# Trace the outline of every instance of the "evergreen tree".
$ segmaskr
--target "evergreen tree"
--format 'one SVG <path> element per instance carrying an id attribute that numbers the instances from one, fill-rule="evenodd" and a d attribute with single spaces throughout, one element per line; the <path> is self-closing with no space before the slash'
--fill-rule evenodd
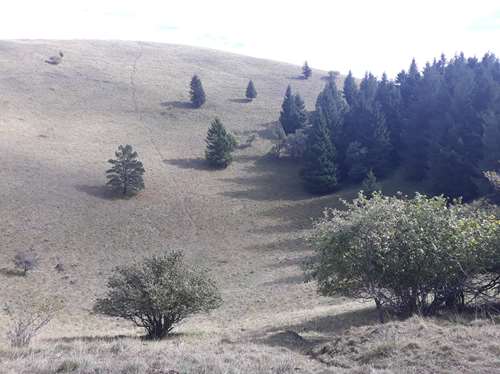
<path id="1" fill-rule="evenodd" d="M 447 92 L 444 100 L 439 107 L 439 112 L 433 115 L 440 120 L 434 128 L 429 149 L 429 177 L 436 193 L 442 193 L 450 197 L 462 197 L 467 201 L 477 196 L 478 190 L 475 181 L 482 178 L 480 167 L 480 162 L 483 158 L 483 126 L 478 117 L 478 111 L 481 112 L 483 103 L 474 103 L 474 97 L 477 90 L 477 80 L 474 69 L 477 61 L 466 60 L 462 54 L 445 67 L 443 90 Z"/>
<path id="2" fill-rule="evenodd" d="M 332 143 L 324 115 L 321 109 L 315 115 L 314 122 L 308 137 L 307 146 L 305 154 L 305 164 L 301 174 L 305 187 L 309 192 L 317 194 L 324 194 L 332 192 L 336 189 L 337 185 L 335 158 L 335 149 Z"/>
<path id="3" fill-rule="evenodd" d="M 119 191 L 124 195 L 136 193 L 145 188 L 144 187 L 143 175 L 145 171 L 142 162 L 138 160 L 138 154 L 133 149 L 131 145 L 120 145 L 115 153 L 116 159 L 111 159 L 107 161 L 113 166 L 106 172 L 108 181 L 107 185 L 113 189 Z"/>
<path id="4" fill-rule="evenodd" d="M 303 100 L 299 94 L 294 95 L 295 103 L 295 112 L 293 117 L 294 121 L 294 132 L 299 129 L 303 128 L 307 125 L 307 121 L 308 119 L 304 101 Z"/>
<path id="5" fill-rule="evenodd" d="M 283 129 L 287 135 L 294 132 L 295 130 L 294 122 L 293 118 L 295 111 L 295 100 L 293 95 L 292 90 L 290 85 L 288 85 L 282 105 L 282 109 L 280 115 L 279 121 L 283 128 Z"/>
<path id="6" fill-rule="evenodd" d="M 350 70 L 344 81 L 343 92 L 344 97 L 348 105 L 351 106 L 355 105 L 358 95 L 359 91 L 356 83 L 351 71 Z"/>
<path id="7" fill-rule="evenodd" d="M 207 146 L 205 154 L 209 165 L 215 168 L 226 168 L 232 161 L 232 153 L 236 146 L 236 142 L 232 134 L 228 133 L 221 121 L 217 117 L 209 127 L 206 140 Z"/>
<path id="8" fill-rule="evenodd" d="M 206 100 L 206 96 L 201 81 L 197 75 L 193 75 L 190 85 L 190 96 L 192 105 L 196 108 L 200 108 L 205 102 Z"/>
<path id="9" fill-rule="evenodd" d="M 319 95 L 316 101 L 316 110 L 321 109 L 325 117 L 326 123 L 332 137 L 332 140 L 337 148 L 340 146 L 343 140 L 344 115 L 347 110 L 346 104 L 337 88 L 334 80 L 329 80 Z"/>
<path id="10" fill-rule="evenodd" d="M 325 117 L 327 127 L 330 133 L 331 139 L 336 149 L 337 155 L 337 164 L 340 171 L 344 171 L 345 167 L 344 163 L 345 159 L 345 154 L 347 146 L 345 137 L 344 120 L 348 107 L 337 88 L 334 79 L 329 79 L 323 90 L 319 95 L 316 101 L 316 112 L 320 109 L 322 110 Z"/>
<path id="11" fill-rule="evenodd" d="M 307 80 L 312 75 L 312 71 L 310 67 L 309 68 L 308 64 L 306 60 L 302 68 L 302 72 L 303 78 Z"/>
<path id="12" fill-rule="evenodd" d="M 367 174 L 365 178 L 362 183 L 362 189 L 365 194 L 370 198 L 373 196 L 374 192 L 381 191 L 381 186 L 377 181 L 377 179 L 375 175 L 371 169 Z"/>
<path id="13" fill-rule="evenodd" d="M 247 86 L 246 91 L 246 98 L 250 100 L 252 100 L 256 98 L 257 96 L 257 92 L 255 88 L 254 84 L 252 80 L 250 80 Z"/>
<path id="14" fill-rule="evenodd" d="M 359 141 L 354 141 L 347 147 L 345 159 L 345 164 L 347 176 L 351 181 L 356 182 L 361 182 L 368 172 L 368 151 L 365 146 L 364 148 Z"/>
<path id="15" fill-rule="evenodd" d="M 401 143 L 402 119 L 401 110 L 401 97 L 399 87 L 393 82 L 388 79 L 386 74 L 384 73 L 380 82 L 379 83 L 376 95 L 376 100 L 379 104 L 380 108 L 386 119 L 386 123 L 389 134 L 392 150 L 390 157 L 392 166 L 398 165 L 401 159 L 402 144 Z"/>
<path id="16" fill-rule="evenodd" d="M 292 91 L 291 86 L 288 86 L 285 95 L 282 105 L 282 109 L 280 115 L 279 121 L 287 135 L 295 132 L 297 129 L 302 128 L 307 124 L 307 114 L 304 102 L 300 96 L 301 95 L 293 95 Z"/>

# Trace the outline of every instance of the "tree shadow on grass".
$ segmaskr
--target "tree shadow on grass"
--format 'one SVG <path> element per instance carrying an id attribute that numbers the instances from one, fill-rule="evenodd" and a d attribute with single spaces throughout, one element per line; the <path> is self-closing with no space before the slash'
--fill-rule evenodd
<path id="1" fill-rule="evenodd" d="M 197 170 L 210 171 L 214 169 L 210 168 L 205 159 L 199 158 L 189 158 L 187 159 L 167 159 L 163 160 L 163 163 L 175 166 L 182 169 L 190 169 Z"/>
<path id="2" fill-rule="evenodd" d="M 235 162 L 242 162 L 246 164 L 243 169 L 243 176 L 220 179 L 225 183 L 229 184 L 228 189 L 220 194 L 236 199 L 243 199 L 261 201 L 288 200 L 293 201 L 310 199 L 312 197 L 303 191 L 300 180 L 298 176 L 298 169 L 296 163 L 285 160 L 276 160 L 269 156 L 259 157 L 243 157 L 241 158 L 235 157 Z"/>
<path id="3" fill-rule="evenodd" d="M 93 185 L 76 185 L 75 187 L 79 192 L 83 192 L 91 196 L 106 200 L 113 200 L 124 199 L 126 200 L 132 197 L 131 195 L 123 195 L 116 192 L 104 185 L 99 186 Z"/>
<path id="4" fill-rule="evenodd" d="M 159 104 L 163 107 L 165 107 L 170 109 L 174 108 L 179 109 L 194 109 L 194 107 L 192 103 L 191 102 L 183 101 L 166 101 Z"/>
<path id="5" fill-rule="evenodd" d="M 347 330 L 354 327 L 370 326 L 379 324 L 378 315 L 374 307 L 368 307 L 344 312 L 328 316 L 317 317 L 300 323 L 270 328 L 253 336 L 255 342 L 265 344 L 271 346 L 280 346 L 301 352 L 305 346 L 309 349 L 315 345 L 329 341 L 335 336 L 341 335 Z M 300 334 L 314 332 L 315 335 L 320 334 L 323 336 L 296 342 L 299 344 L 290 344 L 289 339 L 280 339 L 285 333 Z"/>
<path id="6" fill-rule="evenodd" d="M 240 98 L 236 99 L 229 99 L 229 101 L 235 103 L 239 103 L 244 104 L 252 102 L 252 100 L 251 99 L 243 98 Z"/>
<path id="7" fill-rule="evenodd" d="M 277 279 L 272 281 L 266 282 L 262 284 L 263 286 L 284 285 L 294 285 L 303 284 L 305 281 L 305 276 L 302 274 L 298 274 L 300 275 L 295 275 Z"/>
<path id="8" fill-rule="evenodd" d="M 7 268 L 0 268 L 0 275 L 2 275 L 8 277 L 22 277 L 26 276 L 24 272 L 20 270 Z"/>
<path id="9" fill-rule="evenodd" d="M 127 335 L 119 334 L 121 335 L 101 336 L 91 336 L 93 335 L 85 336 L 76 336 L 68 337 L 48 338 L 43 340 L 54 342 L 70 343 L 75 342 L 90 342 L 88 343 L 97 342 L 113 342 L 119 340 L 125 339 L 132 340 L 138 340 L 148 342 L 153 342 L 156 340 L 149 339 L 144 335 Z M 171 333 L 161 340 L 168 341 L 166 340 L 174 339 L 187 335 L 183 333 Z"/>

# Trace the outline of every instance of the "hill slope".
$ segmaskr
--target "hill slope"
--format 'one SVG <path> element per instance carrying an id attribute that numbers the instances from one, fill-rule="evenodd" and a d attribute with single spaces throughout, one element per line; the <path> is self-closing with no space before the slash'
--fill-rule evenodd
<path id="1" fill-rule="evenodd" d="M 256 320 L 266 317 L 268 312 L 278 313 L 307 308 L 317 299 L 311 286 L 303 285 L 298 265 L 304 253 L 303 244 L 297 237 L 310 226 L 309 217 L 318 215 L 327 199 L 314 199 L 302 191 L 295 164 L 267 159 L 274 122 L 278 117 L 283 94 L 288 84 L 302 94 L 310 110 L 323 85 L 322 72 L 315 72 L 309 81 L 297 79 L 300 68 L 291 65 L 189 47 L 135 42 L 51 41 L 0 42 L 0 149 L 4 157 L 0 177 L 4 182 L 0 192 L 0 205 L 3 215 L 0 225 L 4 243 L 1 258 L 5 268 L 16 251 L 33 248 L 42 258 L 40 270 L 27 279 L 4 277 L 7 286 L 0 291 L 4 298 L 35 281 L 41 292 L 62 294 L 69 302 L 71 328 L 62 321 L 64 335 L 100 332 L 99 323 L 86 321 L 92 300 L 103 291 L 103 283 L 113 267 L 165 249 L 184 249 L 190 261 L 200 262 L 214 273 L 222 288 L 225 305 L 211 320 L 215 328 L 231 326 L 239 328 L 245 319 Z M 146 192 L 130 200 L 111 200 L 104 189 L 106 164 L 118 145 L 129 142 L 136 148 L 145 166 Z M 234 164 L 224 171 L 207 171 L 203 159 L 206 132 L 210 122 L 217 115 L 243 142 L 252 135 L 257 135 L 251 147 L 237 152 Z M 189 80 L 195 72 L 201 76 L 207 95 L 207 103 L 202 109 L 194 110 L 187 105 Z M 259 97 L 250 104 L 242 100 L 248 79 L 254 80 Z M 60 50 L 65 54 L 62 64 L 54 66 L 43 61 Z M 53 269 L 58 261 L 67 269 L 62 275 Z"/>
<path id="2" fill-rule="evenodd" d="M 8 373 L 89 372 L 118 373 L 163 373 L 173 367 L 181 372 L 240 373 L 326 372 L 324 363 L 335 366 L 334 372 L 369 373 L 436 372 L 448 367 L 451 372 L 495 372 L 498 362 L 498 329 L 492 325 L 439 326 L 417 320 L 378 327 L 373 310 L 348 300 L 319 298 L 312 284 L 304 284 L 300 264 L 308 252 L 302 237 L 325 206 L 337 206 L 339 197 L 352 198 L 356 188 L 318 199 L 303 192 L 295 163 L 267 158 L 286 85 L 290 84 L 303 96 L 309 111 L 322 87 L 324 72 L 315 71 L 310 81 L 297 79 L 297 66 L 190 47 L 132 42 L 56 41 L 0 41 L 0 151 L 2 155 L 0 199 L 2 247 L 0 253 L 0 302 L 23 295 L 26 290 L 36 290 L 38 294 L 63 296 L 67 311 L 45 329 L 34 350 L 10 350 L 0 337 L 0 371 Z M 181 335 L 159 343 L 146 344 L 135 339 L 136 331 L 126 322 L 96 317 L 89 313 L 93 300 L 105 290 L 104 284 L 113 267 L 168 249 L 184 249 L 188 260 L 208 268 L 221 286 L 224 305 L 209 316 L 194 317 L 175 331 Z M 119 144 L 133 144 L 146 168 L 146 191 L 130 200 L 113 199 L 104 187 L 107 162 Z M 227 170 L 213 171 L 206 168 L 203 158 L 207 127 L 216 115 L 243 143 L 255 135 L 251 147 L 237 150 L 234 163 Z M 16 252 L 33 249 L 41 258 L 40 268 L 25 277 L 14 275 L 11 261 Z M 202 78 L 208 100 L 204 107 L 195 111 L 188 106 L 188 83 L 195 72 Z M 253 79 L 259 95 L 251 104 L 243 100 L 247 80 Z M 43 61 L 62 50 L 65 55 L 61 64 L 52 66 Z M 439 353 L 425 341 L 442 342 L 445 335 L 450 337 Z M 7 320 L 0 314 L 0 336 L 4 336 Z M 461 344 L 475 338 L 475 352 Z M 64 272 L 56 271 L 55 264 L 63 264 Z M 303 354 L 312 350 L 314 361 Z M 127 339 L 113 339 L 123 333 Z"/>

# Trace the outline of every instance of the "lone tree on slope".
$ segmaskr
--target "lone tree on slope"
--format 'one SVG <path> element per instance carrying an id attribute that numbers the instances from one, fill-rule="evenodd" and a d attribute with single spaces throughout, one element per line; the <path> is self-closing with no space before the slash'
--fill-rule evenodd
<path id="1" fill-rule="evenodd" d="M 133 149 L 131 145 L 120 145 L 115 153 L 116 159 L 111 159 L 107 161 L 113 165 L 110 169 L 106 171 L 108 180 L 107 185 L 113 189 L 119 191 L 124 195 L 137 193 L 144 188 L 144 184 L 143 175 L 145 171 L 142 162 L 137 159 L 138 155 Z"/>
<path id="2" fill-rule="evenodd" d="M 308 64 L 306 60 L 302 68 L 302 74 L 304 78 L 305 79 L 307 80 L 312 75 L 312 71 L 310 67 L 309 68 Z"/>
<path id="3" fill-rule="evenodd" d="M 190 85 L 190 96 L 192 105 L 196 108 L 200 108 L 205 102 L 206 100 L 206 96 L 200 78 L 196 75 L 195 74 L 192 78 Z"/>
<path id="4" fill-rule="evenodd" d="M 166 336 L 173 328 L 175 324 L 194 314 L 202 312 L 208 312 L 220 306 L 222 302 L 219 292 L 214 282 L 208 277 L 204 271 L 190 267 L 185 263 L 182 252 L 178 251 L 148 258 L 143 261 L 130 266 L 118 267 L 109 278 L 107 294 L 102 298 L 97 300 L 93 308 L 96 313 L 123 318 L 131 321 L 136 325 L 145 329 L 149 339 L 160 339 Z"/>
<path id="5" fill-rule="evenodd" d="M 247 87 L 246 92 L 246 97 L 247 99 L 252 100 L 256 98 L 257 96 L 257 92 L 255 88 L 254 84 L 252 80 L 250 80 Z"/>
<path id="6" fill-rule="evenodd" d="M 206 155 L 206 159 L 210 165 L 215 168 L 226 168 L 232 161 L 232 156 L 231 154 L 234 150 L 236 146 L 236 140 L 232 134 L 228 133 L 221 121 L 217 118 L 212 122 L 208 131 L 206 140 L 207 146 L 205 154 Z"/>

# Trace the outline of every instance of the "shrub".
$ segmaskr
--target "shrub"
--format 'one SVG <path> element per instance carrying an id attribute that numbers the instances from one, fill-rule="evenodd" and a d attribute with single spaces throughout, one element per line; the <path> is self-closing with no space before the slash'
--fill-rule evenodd
<path id="1" fill-rule="evenodd" d="M 236 147 L 237 143 L 235 137 L 227 131 L 221 121 L 217 117 L 211 124 L 208 131 L 206 140 L 207 146 L 205 154 L 206 159 L 211 166 L 217 168 L 226 168 L 232 161 L 232 153 Z"/>
<path id="2" fill-rule="evenodd" d="M 191 315 L 200 312 L 207 312 L 218 307 L 221 303 L 220 295 L 213 281 L 208 278 L 205 273 L 197 269 L 191 268 L 185 264 L 182 252 L 177 251 L 160 256 L 155 256 L 146 259 L 141 263 L 130 266 L 117 268 L 108 281 L 108 291 L 105 297 L 97 300 L 94 306 L 94 312 L 116 317 L 120 317 L 131 321 L 138 326 L 145 328 L 148 338 L 155 339 L 160 339 L 164 337 L 173 329 L 174 325 Z"/>
<path id="3" fill-rule="evenodd" d="M 443 308 L 459 308 L 482 299 L 497 300 L 500 292 L 500 222 L 490 212 L 470 208 L 458 202 L 452 205 L 443 197 L 428 197 L 416 194 L 416 198 L 386 197 L 374 192 L 372 200 L 361 194 L 351 203 L 345 203 L 346 210 L 326 210 L 323 218 L 316 223 L 310 239 L 317 255 L 307 268 L 308 275 L 317 280 L 320 293 L 327 296 L 338 294 L 355 298 L 374 300 L 382 320 L 384 309 L 407 315 L 418 313 L 429 315 Z"/>
<path id="4" fill-rule="evenodd" d="M 35 253 L 31 252 L 18 252 L 15 256 L 13 260 L 15 267 L 21 271 L 22 275 L 26 276 L 28 272 L 36 268 L 39 264 L 39 257 Z"/>
<path id="5" fill-rule="evenodd" d="M 500 175 L 498 172 L 494 171 L 487 171 L 483 173 L 485 174 L 484 175 L 487 179 L 493 191 L 492 197 L 495 202 L 500 203 Z"/>
<path id="6" fill-rule="evenodd" d="M 138 154 L 133 149 L 131 145 L 120 145 L 115 153 L 116 159 L 111 159 L 107 161 L 112 164 L 112 168 L 106 171 L 108 180 L 107 185 L 116 190 L 120 191 L 123 195 L 130 194 L 134 194 L 145 188 L 144 185 L 143 175 L 145 171 L 142 162 L 138 160 Z"/>
<path id="7" fill-rule="evenodd" d="M 7 330 L 7 339 L 12 347 L 21 347 L 28 346 L 33 338 L 39 333 L 41 329 L 47 325 L 63 307 L 61 300 L 56 298 L 43 298 L 37 297 L 31 294 L 25 294 L 19 296 L 15 302 L 8 303 L 4 308 L 4 310 L 11 322 Z"/>

